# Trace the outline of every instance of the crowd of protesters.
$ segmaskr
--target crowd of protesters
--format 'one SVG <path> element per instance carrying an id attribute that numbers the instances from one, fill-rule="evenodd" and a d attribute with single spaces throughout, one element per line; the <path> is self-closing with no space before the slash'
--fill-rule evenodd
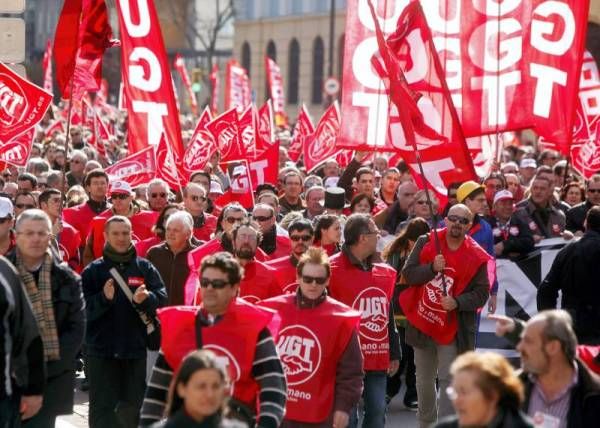
<path id="1" fill-rule="evenodd" d="M 73 411 L 76 371 L 83 365 L 89 397 L 89 423 L 92 428 L 152 426 L 365 427 L 384 427 L 387 408 L 405 382 L 403 405 L 416 413 L 419 426 L 561 427 L 591 427 L 600 416 L 600 356 L 600 302 L 595 265 L 600 259 L 600 174 L 584 182 L 556 152 L 526 144 L 505 147 L 502 161 L 482 180 L 449 184 L 446 196 L 419 188 L 406 163 L 390 164 L 387 155 L 357 152 L 345 168 L 332 158 L 312 172 L 288 158 L 289 132 L 280 132 L 279 180 L 254 188 L 254 207 L 244 207 L 235 202 L 220 206 L 219 197 L 229 188 L 233 169 L 219 165 L 219 153 L 181 189 L 172 189 L 159 178 L 137 187 L 109 175 L 102 169 L 128 155 L 125 122 L 113 119 L 114 136 L 106 143 L 106 156 L 100 156 L 89 142 L 89 129 L 71 126 L 69 150 L 65 150 L 65 134 L 47 132 L 53 121 L 50 113 L 39 125 L 31 156 L 25 168 L 6 167 L 0 179 L 0 311 L 0 349 L 0 427 L 53 427 L 57 417 Z M 522 359 L 521 375 L 502 357 L 491 353 L 474 353 L 480 310 L 487 303 L 490 314 L 497 310 L 498 281 L 488 272 L 496 259 L 522 260 L 542 239 L 561 238 L 570 243 L 557 256 L 537 295 L 540 313 L 527 321 L 495 315 L 498 333 L 513 342 Z M 182 120 L 185 143 L 189 140 L 194 122 Z"/>

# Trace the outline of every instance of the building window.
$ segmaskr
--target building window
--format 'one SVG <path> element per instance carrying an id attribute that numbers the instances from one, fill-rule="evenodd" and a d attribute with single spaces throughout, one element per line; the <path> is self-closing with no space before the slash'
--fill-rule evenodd
<path id="1" fill-rule="evenodd" d="M 288 58 L 288 79 L 287 100 L 288 104 L 298 104 L 299 77 L 300 55 L 300 47 L 298 42 L 295 38 L 290 42 Z"/>
<path id="2" fill-rule="evenodd" d="M 314 104 L 321 104 L 323 100 L 324 56 L 324 46 L 322 38 L 319 36 L 313 41 L 312 76 L 312 91 L 311 102 Z"/>
<path id="3" fill-rule="evenodd" d="M 251 51 L 249 43 L 246 41 L 242 44 L 241 59 L 242 67 L 246 70 L 248 77 L 250 77 L 251 71 Z"/>
<path id="4" fill-rule="evenodd" d="M 273 61 L 277 61 L 277 55 L 276 46 L 272 39 L 267 43 L 266 56 L 273 60 Z M 267 74 L 265 68 L 265 101 L 269 100 L 270 94 L 270 89 L 269 87 Z"/>

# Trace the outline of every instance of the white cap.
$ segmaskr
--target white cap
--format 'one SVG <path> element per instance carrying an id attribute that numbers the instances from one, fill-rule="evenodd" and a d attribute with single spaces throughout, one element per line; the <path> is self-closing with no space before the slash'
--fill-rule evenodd
<path id="1" fill-rule="evenodd" d="M 222 195 L 223 193 L 220 183 L 219 183 L 215 181 L 211 181 L 209 193 Z"/>
<path id="2" fill-rule="evenodd" d="M 520 164 L 520 168 L 537 168 L 537 164 L 535 160 L 531 158 L 525 158 L 521 160 Z"/>
<path id="3" fill-rule="evenodd" d="M 14 207 L 10 199 L 9 199 L 5 197 L 0 197 L 0 218 L 5 218 L 9 216 L 13 216 L 14 214 Z"/>
<path id="4" fill-rule="evenodd" d="M 504 189 L 497 192 L 494 197 L 493 204 L 495 204 L 499 201 L 504 200 L 509 200 L 507 199 L 513 200 L 515 199 L 512 193 L 508 190 Z"/>
<path id="5" fill-rule="evenodd" d="M 117 180 L 111 183 L 110 192 L 111 193 L 131 194 L 132 190 L 131 186 L 128 182 L 121 180 Z"/>

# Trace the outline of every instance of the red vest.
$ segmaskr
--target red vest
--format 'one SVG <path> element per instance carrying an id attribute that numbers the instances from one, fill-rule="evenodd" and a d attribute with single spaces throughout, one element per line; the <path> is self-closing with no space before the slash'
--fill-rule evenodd
<path id="1" fill-rule="evenodd" d="M 266 260 L 274 260 L 283 257 L 288 256 L 288 258 L 291 254 L 292 249 L 291 244 L 289 237 L 280 235 L 276 235 L 276 244 L 275 251 L 272 253 L 267 255 L 268 259 Z"/>
<path id="2" fill-rule="evenodd" d="M 161 243 L 161 239 L 157 236 L 154 236 L 134 243 L 137 255 L 141 257 L 145 258 L 147 253 L 150 248 Z"/>
<path id="3" fill-rule="evenodd" d="M 87 203 L 83 203 L 74 207 L 66 208 L 62 211 L 63 220 L 72 225 L 75 229 L 79 231 L 82 248 L 85 244 L 90 230 L 92 219 L 98 215 L 90 207 Z"/>
<path id="4" fill-rule="evenodd" d="M 286 295 L 263 301 L 261 305 L 277 310 L 281 318 L 280 328 L 277 340 L 277 346 L 284 370 L 288 387 L 288 396 L 286 406 L 286 419 L 307 423 L 317 423 L 325 421 L 333 410 L 335 391 L 337 365 L 350 340 L 352 334 L 357 328 L 360 317 L 360 313 L 329 297 L 315 308 L 298 308 L 295 295 Z"/>
<path id="5" fill-rule="evenodd" d="M 194 228 L 193 233 L 194 237 L 199 240 L 203 241 L 207 241 L 211 240 L 211 235 L 215 232 L 217 224 L 217 218 L 210 214 L 204 212 L 204 217 L 205 221 L 203 226 L 198 228 Z"/>
<path id="6" fill-rule="evenodd" d="M 371 271 L 364 271 L 353 265 L 344 253 L 340 252 L 330 258 L 331 270 L 331 277 L 329 287 L 331 297 L 361 312 L 361 320 L 359 328 L 359 334 L 364 362 L 364 370 L 369 371 L 380 371 L 387 370 L 389 366 L 389 331 L 388 326 L 390 301 L 392 297 L 396 276 L 396 271 L 387 265 L 375 263 Z"/>
<path id="7" fill-rule="evenodd" d="M 454 340 L 458 326 L 456 311 L 448 312 L 441 307 L 441 298 L 443 294 L 442 274 L 437 274 L 435 278 L 426 284 L 409 287 L 400 294 L 399 302 L 407 319 L 413 326 L 427 335 L 440 344 L 449 344 Z M 440 229 L 438 233 L 441 250 L 446 262 L 446 267 L 444 272 L 448 296 L 460 296 L 483 263 L 487 263 L 490 257 L 470 236 L 466 236 L 462 245 L 456 251 L 452 251 L 447 247 L 446 235 L 447 229 Z M 431 263 L 437 254 L 433 240 L 430 238 L 423 248 L 420 254 L 420 264 L 426 264 Z"/>
<path id="8" fill-rule="evenodd" d="M 279 286 L 285 293 L 287 288 L 292 284 L 296 283 L 297 277 L 296 271 L 296 267 L 292 264 L 290 255 L 283 257 L 266 262 L 265 264 L 275 270 L 275 277 L 277 281 Z"/>
<path id="9" fill-rule="evenodd" d="M 258 386 L 252 375 L 252 368 L 258 335 L 269 324 L 274 314 L 268 310 L 256 307 L 237 299 L 230 304 L 227 311 L 220 321 L 212 326 L 203 327 L 201 331 L 202 343 L 202 349 L 209 349 L 226 361 L 232 383 L 232 396 L 254 409 L 256 405 Z M 169 366 L 176 372 L 185 356 L 197 348 L 195 326 L 195 320 L 198 307 L 175 306 L 163 308 L 157 311 L 161 324 L 162 335 L 161 340 L 161 349 Z"/>
<path id="10" fill-rule="evenodd" d="M 72 226 L 64 221 L 62 222 L 63 228 L 58 237 L 58 244 L 60 253 L 64 262 L 68 263 L 71 268 L 78 272 L 82 271 L 81 270 L 79 253 L 79 249 L 81 242 L 81 238 L 78 231 Z"/>

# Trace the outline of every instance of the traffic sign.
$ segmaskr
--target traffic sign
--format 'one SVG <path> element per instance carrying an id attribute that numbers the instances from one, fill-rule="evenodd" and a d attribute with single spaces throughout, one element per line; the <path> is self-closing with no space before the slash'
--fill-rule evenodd
<path id="1" fill-rule="evenodd" d="M 329 77 L 324 83 L 324 91 L 327 95 L 332 96 L 336 95 L 339 92 L 340 88 L 340 84 L 338 80 L 334 77 Z"/>
<path id="2" fill-rule="evenodd" d="M 0 18 L 0 61 L 7 63 L 20 63 L 25 61 L 25 21 L 21 18 Z"/>

